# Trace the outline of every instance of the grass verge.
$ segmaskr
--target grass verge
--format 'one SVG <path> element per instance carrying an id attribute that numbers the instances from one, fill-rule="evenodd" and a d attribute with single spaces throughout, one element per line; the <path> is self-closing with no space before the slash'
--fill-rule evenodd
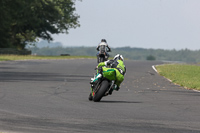
<path id="1" fill-rule="evenodd" d="M 163 65 L 156 66 L 156 68 L 160 75 L 166 77 L 166 78 L 171 80 L 174 83 L 184 87 L 188 89 L 193 89 L 200 90 L 200 66 L 195 65 L 181 64 L 167 64 Z"/>
<path id="2" fill-rule="evenodd" d="M 5 61 L 20 60 L 35 60 L 50 59 L 48 60 L 53 59 L 71 59 L 86 58 L 97 58 L 94 56 L 95 57 L 91 56 L 35 56 L 29 55 L 25 56 L 21 55 L 0 55 L 0 61 Z"/>

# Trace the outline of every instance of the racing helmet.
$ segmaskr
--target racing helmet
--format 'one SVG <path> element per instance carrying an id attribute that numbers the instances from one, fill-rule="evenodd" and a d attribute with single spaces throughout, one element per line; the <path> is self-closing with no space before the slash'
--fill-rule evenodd
<path id="1" fill-rule="evenodd" d="M 124 59 L 122 55 L 118 54 L 114 57 L 114 60 L 120 60 L 124 61 Z"/>
<path id="2" fill-rule="evenodd" d="M 101 42 L 103 42 L 107 43 L 106 39 L 102 39 Z"/>

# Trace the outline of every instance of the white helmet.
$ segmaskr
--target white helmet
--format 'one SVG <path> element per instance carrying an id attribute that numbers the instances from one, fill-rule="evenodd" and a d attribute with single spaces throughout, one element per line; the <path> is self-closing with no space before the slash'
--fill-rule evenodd
<path id="1" fill-rule="evenodd" d="M 124 61 L 124 59 L 122 55 L 118 54 L 114 57 L 114 60 L 120 60 Z"/>

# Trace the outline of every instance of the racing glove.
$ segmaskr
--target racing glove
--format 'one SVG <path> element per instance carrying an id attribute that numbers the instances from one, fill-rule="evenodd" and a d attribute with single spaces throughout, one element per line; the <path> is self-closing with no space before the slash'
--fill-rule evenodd
<path id="1" fill-rule="evenodd" d="M 106 60 L 108 61 L 105 61 L 105 66 L 111 65 L 110 64 L 110 60 Z"/>

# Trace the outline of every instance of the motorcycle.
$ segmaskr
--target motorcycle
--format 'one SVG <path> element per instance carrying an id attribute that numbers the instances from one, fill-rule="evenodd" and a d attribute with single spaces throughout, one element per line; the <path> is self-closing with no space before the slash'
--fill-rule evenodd
<path id="1" fill-rule="evenodd" d="M 90 101 L 99 102 L 103 97 L 109 95 L 110 93 L 111 95 L 114 87 L 115 80 L 114 82 L 114 80 L 110 80 L 104 77 L 103 77 L 101 78 L 100 78 L 96 81 L 93 83 L 91 83 L 91 93 L 89 94 L 89 98 L 88 98 Z M 95 78 L 97 74 L 97 72 L 94 76 L 94 78 L 91 78 L 91 80 Z"/>
<path id="2" fill-rule="evenodd" d="M 108 60 L 109 56 L 106 52 L 105 50 L 106 48 L 104 47 L 107 47 L 103 45 L 102 47 L 101 45 L 99 52 L 97 54 L 97 63 L 103 62 Z M 110 52 L 109 50 L 108 52 Z"/>

